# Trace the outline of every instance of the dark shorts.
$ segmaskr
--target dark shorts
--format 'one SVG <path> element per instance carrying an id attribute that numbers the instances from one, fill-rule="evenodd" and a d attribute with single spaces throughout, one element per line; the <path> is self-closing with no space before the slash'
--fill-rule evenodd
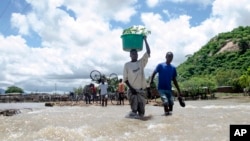
<path id="1" fill-rule="evenodd" d="M 140 90 L 136 95 L 133 95 L 129 90 L 128 97 L 129 95 L 129 100 L 132 112 L 136 113 L 138 112 L 140 116 L 143 116 L 145 113 L 145 106 L 146 102 L 145 97 L 145 92 L 144 90 Z"/>

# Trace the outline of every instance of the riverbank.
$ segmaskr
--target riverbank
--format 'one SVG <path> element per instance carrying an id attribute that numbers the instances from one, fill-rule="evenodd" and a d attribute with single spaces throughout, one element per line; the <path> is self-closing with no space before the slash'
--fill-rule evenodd
<path id="1" fill-rule="evenodd" d="M 207 99 L 210 100 L 231 100 L 236 100 L 244 102 L 250 102 L 250 96 L 244 96 L 243 93 L 216 93 L 214 99 Z M 101 106 L 100 101 L 89 104 L 86 104 L 85 101 L 77 101 L 79 102 L 71 101 L 62 101 L 60 102 L 50 102 L 48 103 L 52 103 L 47 105 L 56 106 Z M 160 98 L 155 99 L 149 100 L 148 100 L 147 104 L 149 105 L 156 106 L 162 106 L 162 102 Z M 118 104 L 112 104 L 110 100 L 108 102 L 108 106 L 112 105 L 113 106 L 123 106 L 123 103 L 122 105 Z M 124 105 L 129 105 L 129 101 L 127 100 L 125 100 L 124 103 Z M 196 100 L 186 100 L 189 101 L 196 101 L 205 100 L 203 99 L 200 99 Z M 176 99 L 175 100 L 177 103 Z"/>
<path id="2" fill-rule="evenodd" d="M 250 96 L 246 96 L 242 94 L 244 93 L 215 93 L 215 98 L 206 100 L 217 100 L 234 101 L 238 103 L 249 103 L 250 101 Z M 101 105 L 100 101 L 94 102 L 93 102 L 90 104 L 86 104 L 85 101 L 81 100 L 82 101 L 62 101 L 48 102 L 44 102 L 45 103 L 44 106 L 47 107 L 55 107 L 53 106 L 61 107 L 66 106 L 64 107 L 78 106 L 82 107 L 97 106 L 101 106 Z M 20 109 L 14 109 L 10 108 L 8 109 L 4 108 L 0 108 L 0 115 L 6 116 L 10 116 L 15 115 L 20 113 Z M 158 98 L 156 99 L 148 100 L 147 105 L 156 106 L 162 106 L 162 103 L 160 98 Z M 129 105 L 129 101 L 128 100 L 124 100 L 124 105 L 117 104 L 117 102 L 116 101 L 112 103 L 110 102 L 112 101 L 108 100 L 108 106 L 124 106 Z M 187 104 L 188 101 L 207 101 L 204 99 L 198 99 L 196 100 L 185 100 Z M 43 102 L 34 102 L 36 103 L 40 103 L 42 104 Z M 175 103 L 179 102 L 175 100 Z M 16 102 L 19 103 L 23 103 L 21 102 Z"/>
<path id="3" fill-rule="evenodd" d="M 225 100 L 237 100 L 243 102 L 250 102 L 250 96 L 247 96 L 242 93 L 217 93 L 216 95 L 216 99 Z"/>

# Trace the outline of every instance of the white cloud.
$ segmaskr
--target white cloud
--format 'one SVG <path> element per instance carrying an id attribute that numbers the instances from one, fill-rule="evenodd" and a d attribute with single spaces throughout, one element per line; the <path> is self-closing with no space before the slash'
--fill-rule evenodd
<path id="1" fill-rule="evenodd" d="M 236 2 L 232 0 L 222 1 L 224 0 L 215 0 L 213 4 L 213 9 L 212 16 L 218 18 L 226 25 L 232 27 L 236 27 L 234 26 L 240 25 L 244 26 L 249 25 L 250 19 L 248 18 L 250 11 L 250 4 L 248 0 L 241 0 L 240 2 Z"/>
<path id="2" fill-rule="evenodd" d="M 116 21 L 125 22 L 123 23 L 127 23 L 131 20 L 130 19 L 131 16 L 136 14 L 136 11 L 135 10 L 131 8 L 126 8 L 128 9 L 124 9 L 122 10 L 117 12 L 114 16 L 114 20 Z"/>
<path id="3" fill-rule="evenodd" d="M 169 11 L 167 10 L 163 10 L 163 12 L 169 19 L 171 16 L 171 15 Z"/>
<path id="4" fill-rule="evenodd" d="M 215 0 L 166 0 L 169 1 L 176 3 L 187 3 L 196 4 L 200 4 L 204 6 L 206 6 L 212 4 L 212 2 Z"/>
<path id="5" fill-rule="evenodd" d="M 154 7 L 158 4 L 160 0 L 147 0 L 146 2 L 148 6 L 152 8 L 153 7 Z"/>
<path id="6" fill-rule="evenodd" d="M 14 27 L 19 29 L 19 33 L 22 35 L 28 35 L 29 33 L 29 27 L 28 23 L 25 18 L 25 16 L 18 13 L 13 13 L 12 18 L 12 23 L 13 27 Z"/>
<path id="7" fill-rule="evenodd" d="M 204 38 L 203 34 L 198 32 L 191 28 L 190 27 L 189 21 L 191 17 L 187 16 L 188 15 L 183 15 L 175 19 L 171 19 L 171 20 L 166 22 L 162 21 L 162 17 L 160 15 L 151 13 L 146 13 L 142 15 L 142 20 L 148 28 L 152 31 L 152 35 L 151 35 L 147 38 L 153 38 L 151 43 L 152 49 L 152 54 L 150 59 L 157 60 L 159 60 L 156 62 L 164 62 L 165 60 L 165 56 L 166 52 L 171 51 L 173 52 L 176 57 L 174 58 L 173 63 L 176 65 L 180 64 L 184 59 L 185 61 L 185 55 L 190 54 L 197 51 L 200 47 L 207 39 L 208 38 Z M 155 67 L 155 63 L 153 60 L 150 67 L 154 68 Z"/>
<path id="8" fill-rule="evenodd" d="M 61 0 L 49 1 L 37 1 L 30 1 L 34 10 L 25 15 L 18 13 L 13 14 L 12 19 L 12 25 L 19 30 L 20 35 L 16 35 L 6 36 L 0 35 L 0 59 L 1 67 L 0 80 L 1 87 L 5 87 L 9 84 L 15 84 L 30 91 L 41 90 L 53 91 L 56 83 L 58 90 L 65 91 L 72 90 L 73 87 L 90 83 L 89 74 L 92 70 L 96 69 L 107 75 L 114 72 L 121 76 L 124 63 L 130 60 L 129 53 L 123 51 L 120 36 L 122 32 L 122 27 L 112 28 L 111 21 L 123 22 L 124 23 L 130 22 L 132 17 L 140 14 L 140 8 L 134 0 L 126 1 L 108 0 L 110 1 L 99 1 L 95 0 L 87 1 L 65 1 Z M 151 56 L 145 72 L 149 77 L 157 63 L 165 61 L 165 53 L 168 51 L 173 51 L 175 56 L 173 62 L 176 66 L 184 61 L 187 54 L 192 54 L 197 51 L 212 37 L 220 32 L 229 31 L 240 25 L 250 25 L 250 20 L 247 18 L 250 13 L 250 3 L 246 0 L 236 3 L 232 0 L 225 1 L 221 0 L 215 0 L 212 4 L 213 9 L 211 15 L 199 25 L 191 27 L 190 22 L 192 15 L 181 15 L 164 19 L 165 16 L 159 13 L 155 13 L 151 7 L 152 12 L 141 13 L 138 19 L 153 33 L 147 37 L 151 48 Z M 30 31 L 36 32 L 41 37 L 42 45 L 37 48 L 32 48 L 27 45 L 23 35 L 31 36 Z M 76 19 L 72 17 L 65 11 L 58 8 L 63 5 L 74 12 Z M 153 7 L 162 1 L 147 1 L 149 6 Z M 194 1 L 185 1 L 177 0 L 174 2 L 196 2 Z M 145 49 L 139 53 L 139 57 L 144 53 Z M 212 3 L 209 0 L 205 3 Z M 166 14 L 171 12 L 165 11 Z"/>

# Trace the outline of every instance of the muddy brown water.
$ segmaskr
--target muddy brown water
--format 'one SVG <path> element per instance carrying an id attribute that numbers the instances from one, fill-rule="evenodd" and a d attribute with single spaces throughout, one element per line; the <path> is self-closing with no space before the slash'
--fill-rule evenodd
<path id="1" fill-rule="evenodd" d="M 89 106 L 63 106 L 45 107 L 43 103 L 0 103 L 0 109 L 17 108 L 21 109 L 21 114 L 9 117 L 4 116 L 0 116 L 0 140 L 3 141 L 73 141 L 105 141 L 109 140 L 120 141 L 134 140 L 143 141 L 150 141 L 154 140 L 161 141 L 229 141 L 229 126 L 232 124 L 250 124 L 250 102 L 249 98 L 245 99 L 230 99 L 210 100 L 186 101 L 186 107 L 182 108 L 177 101 L 175 102 L 173 116 L 163 116 L 163 108 L 158 106 L 146 105 L 146 115 L 153 115 L 152 119 L 147 121 L 143 121 L 125 118 L 126 114 L 130 111 L 129 105 L 109 105 L 106 107 L 97 106 L 93 105 Z"/>

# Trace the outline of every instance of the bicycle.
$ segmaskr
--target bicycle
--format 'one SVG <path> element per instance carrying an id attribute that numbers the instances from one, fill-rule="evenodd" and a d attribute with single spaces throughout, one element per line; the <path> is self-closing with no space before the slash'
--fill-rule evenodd
<path id="1" fill-rule="evenodd" d="M 90 78 L 97 83 L 100 84 L 102 79 L 106 80 L 108 84 L 108 97 L 111 101 L 112 104 L 117 104 L 113 101 L 117 101 L 118 99 L 118 97 L 115 91 L 116 91 L 117 86 L 119 82 L 118 79 L 118 75 L 116 73 L 112 73 L 108 76 L 110 77 L 106 77 L 106 75 L 102 74 L 100 71 L 96 70 L 92 70 L 90 74 Z"/>
<path id="2" fill-rule="evenodd" d="M 90 74 L 90 79 L 91 77 L 92 81 L 94 81 L 98 83 L 102 82 L 101 81 L 101 79 L 102 79 L 106 80 L 108 84 L 115 84 L 117 83 L 118 85 L 118 75 L 116 73 L 112 73 L 108 76 L 110 77 L 108 78 L 103 74 L 99 71 L 97 70 L 92 70 Z"/>
<path id="3" fill-rule="evenodd" d="M 93 70 L 92 72 L 91 70 L 90 77 L 92 80 L 93 81 L 100 81 L 102 74 L 97 70 Z"/>
<path id="4" fill-rule="evenodd" d="M 116 92 L 115 93 L 111 93 L 109 94 L 109 98 L 111 102 L 112 105 L 117 105 L 118 103 L 118 96 Z"/>

